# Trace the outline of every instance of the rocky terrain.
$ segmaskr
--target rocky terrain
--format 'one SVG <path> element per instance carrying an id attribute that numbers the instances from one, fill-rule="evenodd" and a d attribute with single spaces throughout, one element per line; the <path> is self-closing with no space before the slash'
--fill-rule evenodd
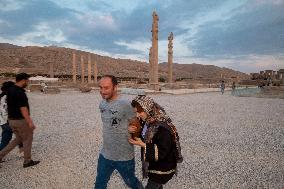
<path id="1" fill-rule="evenodd" d="M 34 47 L 36 46 L 21 47 L 9 44 L 0 43 L 0 73 L 13 73 L 22 71 L 37 74 L 49 74 L 50 64 L 53 63 L 53 66 L 55 75 L 61 75 L 59 74 L 72 75 L 72 52 L 75 51 L 77 55 L 78 66 L 78 70 L 80 70 L 80 57 L 82 54 L 85 58 L 85 62 L 87 63 L 88 52 L 81 51 L 73 49 L 60 47 Z M 116 59 L 109 57 L 95 54 L 91 54 L 92 58 L 98 65 L 98 74 L 101 75 L 108 73 L 109 74 L 113 74 L 119 77 L 148 78 L 149 68 L 147 63 L 128 59 Z M 240 80 L 249 78 L 249 75 L 226 68 L 222 68 L 212 65 L 190 64 L 179 64 L 175 63 L 173 66 L 173 70 L 174 78 L 212 79 L 218 79 L 222 76 L 226 78 L 238 77 Z M 167 63 L 159 63 L 159 71 L 160 77 L 166 77 L 167 73 Z M 88 69 L 86 65 L 84 69 Z"/>

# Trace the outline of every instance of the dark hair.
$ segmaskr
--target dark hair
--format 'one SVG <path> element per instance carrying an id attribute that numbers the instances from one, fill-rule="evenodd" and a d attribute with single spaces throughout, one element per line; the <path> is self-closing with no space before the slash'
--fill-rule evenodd
<path id="1" fill-rule="evenodd" d="M 137 112 L 142 113 L 140 112 L 144 112 L 144 109 L 142 107 L 137 101 L 133 100 L 132 99 L 131 105 L 132 107 L 137 109 Z"/>
<path id="2" fill-rule="evenodd" d="M 20 73 L 16 75 L 16 82 L 24 80 L 28 80 L 30 77 L 30 75 L 26 73 Z"/>
<path id="3" fill-rule="evenodd" d="M 100 78 L 102 79 L 103 78 L 110 78 L 112 82 L 112 83 L 114 86 L 118 85 L 118 82 L 116 77 L 112 75 L 104 75 Z"/>
<path id="4" fill-rule="evenodd" d="M 6 95 L 7 92 L 10 87 L 14 86 L 15 83 L 12 81 L 7 81 L 3 83 L 1 87 L 2 94 L 1 92 L 0 96 L 0 100 L 4 95 Z"/>

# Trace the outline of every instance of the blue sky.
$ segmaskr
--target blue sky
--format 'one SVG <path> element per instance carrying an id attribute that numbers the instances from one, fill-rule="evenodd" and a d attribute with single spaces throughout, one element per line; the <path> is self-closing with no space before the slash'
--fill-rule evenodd
<path id="1" fill-rule="evenodd" d="M 159 62 L 167 62 L 167 38 L 170 32 L 174 32 L 174 62 L 188 64 L 192 63 L 211 64 L 222 67 L 226 67 L 248 73 L 268 69 L 277 70 L 284 67 L 284 0 L 153 0 L 147 1 L 141 0 L 33 0 L 0 0 L 0 42 L 26 46 L 34 45 L 41 46 L 53 45 L 78 49 L 118 58 L 128 58 L 137 60 L 148 61 L 149 48 L 151 44 L 152 13 L 154 9 L 159 15 Z"/>

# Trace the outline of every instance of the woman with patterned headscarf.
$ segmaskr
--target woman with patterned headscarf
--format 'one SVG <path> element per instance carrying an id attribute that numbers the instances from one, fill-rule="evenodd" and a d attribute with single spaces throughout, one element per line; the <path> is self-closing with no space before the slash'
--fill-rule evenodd
<path id="1" fill-rule="evenodd" d="M 143 176 L 144 178 L 149 177 L 148 182 L 145 189 L 159 189 L 163 188 L 163 184 L 167 183 L 173 176 L 176 172 L 177 162 L 182 161 L 178 136 L 176 129 L 172 122 L 170 118 L 162 107 L 156 103 L 154 101 L 152 98 L 144 95 L 140 95 L 135 97 L 131 104 L 135 110 L 137 117 L 141 120 L 143 127 L 141 135 L 141 139 L 136 137 L 134 138 L 130 138 L 129 141 L 132 144 L 137 145 L 142 147 L 142 164 Z M 136 132 L 136 126 L 130 125 L 128 129 L 130 133 Z"/>

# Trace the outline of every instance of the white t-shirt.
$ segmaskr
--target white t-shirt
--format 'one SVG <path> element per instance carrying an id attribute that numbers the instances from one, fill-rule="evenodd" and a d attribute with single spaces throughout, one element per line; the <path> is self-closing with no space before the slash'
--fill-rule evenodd
<path id="1" fill-rule="evenodd" d="M 3 125 L 7 123 L 8 117 L 7 103 L 6 99 L 6 95 L 2 97 L 0 101 L 0 125 Z"/>

